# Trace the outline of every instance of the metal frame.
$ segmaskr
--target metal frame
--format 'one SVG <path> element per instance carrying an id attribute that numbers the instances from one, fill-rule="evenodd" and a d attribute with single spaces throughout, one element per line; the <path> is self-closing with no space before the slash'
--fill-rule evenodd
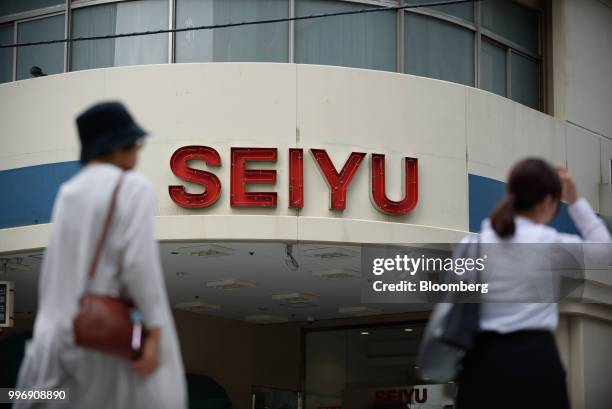
<path id="1" fill-rule="evenodd" d="M 295 36 L 296 22 L 292 20 L 293 21 L 289 21 L 288 30 L 289 30 L 288 45 L 288 63 L 295 63 Z M 290 18 L 296 17 L 296 7 L 295 0 L 289 0 L 288 6 L 289 6 L 288 14 Z"/>
<path id="2" fill-rule="evenodd" d="M 71 4 L 72 0 L 66 0 L 65 19 L 65 38 L 72 38 L 72 11 Z M 71 67 L 71 42 L 64 42 L 64 72 L 69 72 Z"/>
<path id="3" fill-rule="evenodd" d="M 169 6 L 168 15 L 169 20 L 168 24 L 168 28 L 172 29 L 176 28 L 176 0 L 168 0 L 168 8 Z M 175 61 L 175 47 L 176 33 L 168 33 L 168 63 L 173 64 Z"/>
<path id="4" fill-rule="evenodd" d="M 353 3 L 363 4 L 377 6 L 396 6 L 400 5 L 402 0 L 339 0 L 341 1 Z"/>
<path id="5" fill-rule="evenodd" d="M 44 8 L 33 10 L 17 13 L 0 17 L 0 24 L 18 21 L 19 20 L 24 20 L 36 17 L 52 14 L 56 14 L 59 12 L 65 12 L 66 8 L 66 0 L 64 0 L 64 4 L 57 4 L 59 5 Z"/>
<path id="6" fill-rule="evenodd" d="M 397 35 L 396 42 L 397 49 L 396 54 L 396 60 L 397 72 L 403 73 L 405 69 L 405 13 L 400 10 L 397 14 L 396 25 L 397 23 L 396 31 Z"/>
<path id="7" fill-rule="evenodd" d="M 539 110 L 545 112 L 547 108 L 547 102 L 545 97 L 546 93 L 546 72 L 544 68 L 545 66 L 545 50 L 544 43 L 546 40 L 544 33 L 544 27 L 546 22 L 545 17 L 545 9 L 540 9 L 538 15 L 538 51 L 540 56 L 539 60 Z"/>
<path id="8" fill-rule="evenodd" d="M 409 13 L 425 15 L 431 17 L 457 25 L 464 27 L 473 31 L 476 31 L 476 25 L 472 22 L 453 15 L 447 14 L 438 10 L 422 7 L 423 8 L 409 9 L 405 9 L 402 11 Z"/>
<path id="9" fill-rule="evenodd" d="M 511 69 L 512 49 L 509 47 L 505 46 L 506 56 L 505 55 L 506 61 L 506 97 L 510 99 L 511 99 L 512 95 L 512 82 Z"/>
<path id="10" fill-rule="evenodd" d="M 475 87 L 480 88 L 481 86 L 481 72 L 480 68 L 481 50 L 482 43 L 481 20 L 481 5 L 480 1 L 475 1 L 473 10 L 474 14 L 474 20 L 476 28 L 475 43 L 475 53 L 474 57 L 475 63 Z"/>
<path id="11" fill-rule="evenodd" d="M 16 81 L 17 65 L 17 48 L 15 47 L 14 46 L 12 56 L 13 54 L 12 69 L 12 81 Z M 17 42 L 18 40 L 17 22 L 13 22 L 13 36 L 14 42 Z"/>
<path id="12" fill-rule="evenodd" d="M 522 52 L 521 53 L 536 59 L 542 58 L 536 53 L 534 53 L 528 49 L 506 38 L 488 30 L 485 28 L 481 28 L 482 35 L 492 39 L 499 43 L 518 51 Z"/>
<path id="13" fill-rule="evenodd" d="M 72 0 L 74 1 L 72 7 L 73 8 L 78 8 L 91 6 L 107 4 L 112 3 L 116 3 L 128 1 L 135 1 L 133 0 Z"/>

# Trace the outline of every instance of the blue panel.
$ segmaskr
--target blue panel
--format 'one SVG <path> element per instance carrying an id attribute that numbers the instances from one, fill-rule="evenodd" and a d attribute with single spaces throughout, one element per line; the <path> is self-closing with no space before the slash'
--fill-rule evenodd
<path id="1" fill-rule="evenodd" d="M 60 185 L 78 172 L 81 164 L 77 161 L 41 165 L 0 171 L 0 188 L 3 194 L 0 203 L 0 228 L 5 228 L 45 223 L 50 221 L 54 201 Z M 482 220 L 487 217 L 504 195 L 505 189 L 505 183 L 490 178 L 469 174 L 468 178 L 469 190 L 469 228 L 471 232 L 479 231 Z M 567 212 L 567 207 L 563 204 L 561 210 L 551 225 L 560 231 L 577 234 L 577 230 Z"/>
<path id="2" fill-rule="evenodd" d="M 488 217 L 497 204 L 503 197 L 505 193 L 505 183 L 494 179 L 471 174 L 468 175 L 469 201 L 469 229 L 472 233 L 480 231 L 480 227 L 483 220 Z M 579 234 L 567 210 L 567 205 L 562 204 L 560 209 L 557 215 L 550 225 L 561 232 L 575 234 Z"/>
<path id="3" fill-rule="evenodd" d="M 469 204 L 469 228 L 470 232 L 476 232 L 480 231 L 481 223 L 490 214 L 497 204 L 503 197 L 505 193 L 505 183 L 492 179 L 476 175 L 468 174 L 468 187 L 469 191 L 468 196 Z"/>
<path id="4" fill-rule="evenodd" d="M 557 215 L 550 224 L 554 228 L 561 232 L 574 234 L 578 235 L 580 234 L 577 229 L 568 212 L 567 205 L 562 203 L 559 211 Z"/>
<path id="5" fill-rule="evenodd" d="M 73 161 L 33 166 L 0 171 L 0 189 L 2 196 L 0 203 L 0 228 L 5 228 L 46 223 L 50 221 L 54 201 L 60 185 L 74 175 L 82 167 L 78 161 Z"/>

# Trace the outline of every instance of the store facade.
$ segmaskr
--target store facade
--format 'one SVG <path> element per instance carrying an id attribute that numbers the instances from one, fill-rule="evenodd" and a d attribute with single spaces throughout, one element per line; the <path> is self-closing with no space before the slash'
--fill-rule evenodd
<path id="1" fill-rule="evenodd" d="M 561 6 L 544 8 L 553 24 L 550 33 L 562 32 L 566 42 L 551 45 L 550 56 L 540 44 L 534 58 L 543 72 L 547 62 L 558 68 L 539 78 L 527 94 L 504 94 L 472 65 L 466 69 L 479 83 L 454 77 L 435 79 L 410 74 L 413 61 L 395 58 L 388 66 L 352 68 L 333 66 L 361 64 L 343 61 L 333 65 L 297 64 L 313 50 L 294 38 L 295 49 L 283 43 L 294 57 L 270 57 L 274 62 L 232 62 L 161 64 L 98 68 L 85 58 L 71 61 L 82 70 L 0 85 L 0 186 L 4 194 L 0 209 L 0 280 L 14 283 L 14 328 L 5 330 L 3 336 L 29 330 L 35 312 L 40 261 L 49 236 L 52 204 L 59 185 L 79 170 L 75 115 L 99 100 L 122 100 L 150 133 L 137 168 L 152 182 L 158 201 L 155 222 L 170 299 L 173 305 L 187 372 L 211 377 L 224 388 L 234 408 L 276 406 L 359 409 L 400 401 L 446 407 L 454 385 L 430 385 L 416 377 L 415 353 L 431 307 L 423 304 L 362 304 L 360 294 L 360 248 L 361 244 L 452 243 L 479 230 L 480 223 L 503 194 L 505 176 L 513 163 L 524 156 L 538 156 L 567 166 L 578 182 L 578 188 L 603 218 L 612 217 L 610 98 L 597 90 L 585 95 L 596 77 L 607 90 L 611 79 L 572 63 L 602 53 L 607 64 L 612 55 L 583 46 L 583 22 L 608 11 L 593 4 L 579 13 L 572 1 L 563 1 Z M 557 339 L 567 371 L 573 407 L 598 409 L 612 397 L 602 380 L 612 375 L 612 291 L 605 273 L 590 275 L 583 301 L 597 302 L 563 304 Z M 197 56 L 199 52 L 178 41 L 171 55 Z M 563 210 L 554 225 L 567 232 L 574 228 Z M 405 22 L 418 15 L 401 15 L 410 32 L 421 26 Z M 528 54 L 529 43 L 505 53 Z M 472 41 L 485 51 L 487 38 Z M 444 20 L 468 19 L 451 13 Z M 405 56 L 396 42 L 392 49 Z M 592 30 L 607 30 L 603 23 Z"/>

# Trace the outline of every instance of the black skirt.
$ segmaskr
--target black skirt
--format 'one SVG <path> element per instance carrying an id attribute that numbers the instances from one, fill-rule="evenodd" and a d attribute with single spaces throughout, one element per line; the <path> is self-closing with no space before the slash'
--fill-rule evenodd
<path id="1" fill-rule="evenodd" d="M 458 389 L 456 409 L 476 409 L 480 408 L 497 409 L 569 409 L 565 371 L 562 365 L 553 335 L 548 331 L 519 331 L 507 334 L 500 334 L 492 332 L 484 332 L 478 335 L 473 349 L 464 359 L 462 371 L 457 379 Z"/>

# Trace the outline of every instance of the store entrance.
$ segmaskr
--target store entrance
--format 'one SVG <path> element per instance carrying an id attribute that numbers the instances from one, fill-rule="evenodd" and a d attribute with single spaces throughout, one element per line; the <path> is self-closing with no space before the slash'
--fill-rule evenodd
<path id="1" fill-rule="evenodd" d="M 453 397 L 456 389 L 454 384 L 432 384 L 420 379 L 415 365 L 419 344 L 426 324 L 422 321 L 395 325 L 350 327 L 306 331 L 305 340 L 305 409 L 401 409 L 412 408 L 449 409 L 453 407 Z"/>
<path id="2" fill-rule="evenodd" d="M 388 402 L 401 395 L 400 402 L 421 402 L 425 392 L 414 373 L 414 360 L 423 325 L 432 307 L 424 303 L 363 303 L 362 288 L 367 270 L 362 267 L 362 246 L 321 243 L 247 242 L 167 242 L 159 245 L 168 296 L 179 340 L 188 386 L 190 408 L 276 409 L 367 408 L 362 403 Z M 14 349 L 7 347 L 2 351 L 14 351 L 4 355 L 10 378 L 2 386 L 14 386 L 26 341 L 30 336 L 36 311 L 38 279 L 42 252 L 13 255 L 23 270 L 7 273 L 5 279 L 15 284 L 15 327 L 0 333 L 0 344 L 13 343 Z M 437 402 L 433 397 L 437 392 L 428 386 L 426 403 Z"/>

